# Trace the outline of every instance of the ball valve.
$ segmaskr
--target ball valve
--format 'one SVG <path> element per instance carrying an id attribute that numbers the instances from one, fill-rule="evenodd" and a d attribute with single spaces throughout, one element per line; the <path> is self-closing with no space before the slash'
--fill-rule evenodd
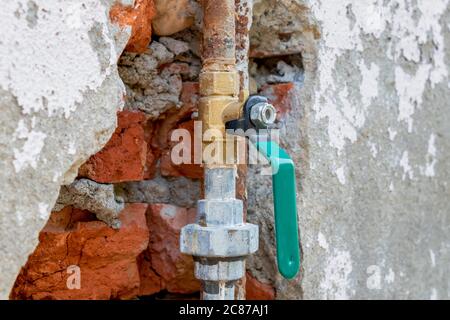
<path id="1" fill-rule="evenodd" d="M 236 130 L 241 128 L 240 132 L 247 132 L 253 129 L 256 134 L 248 136 L 249 140 L 254 143 L 258 151 L 267 158 L 270 163 L 272 170 L 272 182 L 274 205 L 275 226 L 278 268 L 281 275 L 287 279 L 293 279 L 298 273 L 300 266 L 299 233 L 298 228 L 296 198 L 296 182 L 295 167 L 294 163 L 286 151 L 279 146 L 276 142 L 270 140 L 270 135 L 261 133 L 274 126 L 276 117 L 276 110 L 268 101 L 266 97 L 255 95 L 250 97 L 244 105 L 243 116 L 240 120 L 229 121 L 226 128 Z"/>

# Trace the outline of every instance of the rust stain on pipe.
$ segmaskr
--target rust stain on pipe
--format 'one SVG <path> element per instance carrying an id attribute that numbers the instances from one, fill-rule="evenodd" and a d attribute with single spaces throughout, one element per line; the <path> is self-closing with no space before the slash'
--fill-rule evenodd
<path id="1" fill-rule="evenodd" d="M 239 76 L 236 70 L 235 7 L 235 0 L 203 0 L 203 45 L 202 60 L 203 64 L 199 79 L 200 85 L 199 117 L 203 122 L 203 131 L 205 132 L 211 129 L 219 130 L 225 138 L 225 122 L 239 118 L 241 114 L 242 103 L 239 99 Z M 205 147 L 213 141 L 204 142 Z M 216 164 L 220 166 L 224 164 Z"/>
<path id="2" fill-rule="evenodd" d="M 248 69 L 249 57 L 250 39 L 249 35 L 252 22 L 253 0 L 235 0 L 236 16 L 235 34 L 236 48 L 236 66 L 240 79 L 240 90 L 241 100 L 247 100 L 249 89 L 249 78 Z"/>
<path id="3" fill-rule="evenodd" d="M 203 21 L 204 25 L 203 34 L 203 64 L 204 68 L 216 71 L 232 70 L 235 65 L 235 50 L 236 45 L 235 36 L 235 5 L 234 0 L 203 0 Z"/>
<path id="4" fill-rule="evenodd" d="M 248 57 L 250 43 L 249 38 L 249 33 L 252 20 L 252 14 L 253 0 L 203 0 L 203 51 L 202 55 L 203 65 L 200 77 L 200 96 L 199 115 L 203 123 L 203 130 L 217 129 L 225 133 L 225 122 L 242 117 L 242 106 L 249 94 Z M 236 197 L 244 201 L 244 223 L 246 220 L 246 174 L 247 168 L 246 164 L 237 165 L 238 175 Z M 238 281 L 235 287 L 235 297 L 239 300 L 245 299 L 245 277 Z M 205 142 L 205 146 L 212 142 Z M 209 168 L 215 165 L 208 165 Z"/>
<path id="5" fill-rule="evenodd" d="M 252 22 L 253 6 L 253 0 L 235 0 L 236 16 L 235 32 L 236 50 L 236 68 L 239 75 L 239 97 L 241 101 L 245 101 L 249 95 L 249 75 L 248 68 L 249 60 L 250 38 L 249 34 Z M 244 222 L 246 222 L 247 216 L 247 192 L 246 188 L 247 166 L 244 162 L 243 164 L 238 164 L 237 169 L 236 198 L 237 198 L 243 201 L 244 213 Z M 245 300 L 246 296 L 246 276 L 237 281 L 235 288 L 235 294 L 236 300 Z"/>

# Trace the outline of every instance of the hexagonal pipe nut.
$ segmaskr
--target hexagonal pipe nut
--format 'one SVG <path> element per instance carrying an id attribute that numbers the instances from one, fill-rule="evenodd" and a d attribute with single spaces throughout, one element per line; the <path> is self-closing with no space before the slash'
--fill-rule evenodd
<path id="1" fill-rule="evenodd" d="M 208 226 L 229 225 L 238 225 L 243 223 L 243 201 L 236 199 L 229 199 L 227 200 L 199 200 L 197 210 L 197 217 L 199 224 Z"/>
<path id="2" fill-rule="evenodd" d="M 257 129 L 264 129 L 271 125 L 275 123 L 277 112 L 274 106 L 266 102 L 261 102 L 256 104 L 251 108 L 250 113 L 250 119 Z"/>
<path id="3" fill-rule="evenodd" d="M 180 249 L 182 253 L 200 257 L 205 257 L 220 258 L 245 256 L 253 253 L 257 251 L 259 243 L 258 232 L 258 226 L 251 224 L 245 224 L 230 226 L 212 226 L 204 227 L 197 224 L 191 224 L 184 227 L 181 232 L 180 241 Z"/>
<path id="4" fill-rule="evenodd" d="M 245 273 L 245 268 L 244 259 L 232 260 L 215 260 L 211 261 L 208 258 L 208 261 L 195 261 L 195 278 L 205 281 L 232 281 L 237 280 L 243 277 Z"/>
<path id="5" fill-rule="evenodd" d="M 208 72 L 204 72 L 199 75 L 199 80 L 200 92 L 202 96 L 219 95 L 228 95 L 233 96 L 237 95 L 239 88 L 238 75 L 236 72 L 210 71 Z"/>

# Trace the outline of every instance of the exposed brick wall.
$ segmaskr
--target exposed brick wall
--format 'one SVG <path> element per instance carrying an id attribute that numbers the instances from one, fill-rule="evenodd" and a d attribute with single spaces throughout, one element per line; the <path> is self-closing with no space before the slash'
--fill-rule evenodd
<path id="1" fill-rule="evenodd" d="M 115 183 L 127 181 L 138 181 L 143 179 L 148 171 L 147 167 L 151 167 L 154 162 L 151 156 L 151 151 L 145 138 L 145 132 L 147 127 L 145 113 L 137 111 L 129 111 L 125 110 L 118 114 L 118 127 L 110 140 L 102 150 L 90 158 L 79 170 L 79 176 L 88 178 L 97 182 L 104 183 Z M 150 153 L 151 163 L 146 162 Z"/>
<path id="2" fill-rule="evenodd" d="M 132 298 L 138 294 L 140 286 L 138 265 L 136 259 L 143 250 L 148 247 L 149 235 L 145 214 L 148 206 L 144 204 L 131 204 L 125 208 L 120 217 L 122 224 L 121 230 L 113 230 L 103 222 L 97 221 L 91 213 L 68 207 L 59 212 L 54 212 L 44 229 L 40 233 L 38 246 L 25 265 L 17 279 L 11 294 L 11 299 L 105 299 Z M 70 266 L 80 267 L 80 287 L 75 289 L 69 289 L 67 283 L 71 274 L 67 272 Z"/>
<path id="3" fill-rule="evenodd" d="M 141 53 L 145 51 L 151 39 L 152 31 L 151 21 L 155 15 L 156 11 L 155 5 L 153 0 L 136 0 L 133 7 L 129 6 L 125 6 L 117 2 L 110 10 L 110 18 L 112 22 L 117 24 L 122 27 L 131 27 L 132 33 L 127 45 L 126 50 L 132 52 Z"/>
<path id="4" fill-rule="evenodd" d="M 200 291 L 200 282 L 194 278 L 193 258 L 179 253 L 180 228 L 195 221 L 195 208 L 185 208 L 163 203 L 136 203 L 126 205 L 120 216 L 122 227 L 116 231 L 97 219 L 95 215 L 69 206 L 58 212 L 53 212 L 47 224 L 40 234 L 38 246 L 22 270 L 11 293 L 11 299 L 129 299 L 164 292 L 171 294 L 192 294 Z M 199 85 L 194 76 L 189 76 L 193 67 L 180 61 L 162 64 L 155 72 L 162 74 L 166 73 L 182 82 L 179 104 L 156 117 L 140 110 L 127 108 L 117 114 L 118 125 L 113 135 L 104 148 L 90 158 L 79 170 L 79 178 L 85 178 L 104 184 L 119 184 L 125 182 L 152 180 L 156 177 L 171 178 L 179 176 L 201 181 L 204 169 L 198 164 L 174 164 L 171 159 L 172 148 L 179 142 L 171 142 L 171 135 L 174 129 L 186 129 L 193 138 L 194 124 L 192 114 L 197 111 Z M 131 25 L 134 34 L 126 50 L 134 52 L 144 52 L 147 48 L 151 35 L 150 21 L 154 14 L 153 0 L 137 1 L 135 8 L 116 6 L 111 10 L 111 18 L 122 26 Z M 289 91 L 293 84 L 265 85 L 262 90 L 278 108 L 281 118 L 289 109 Z M 248 272 L 246 286 L 249 299 L 275 299 L 275 289 L 269 284 L 260 282 Z M 67 282 L 70 276 L 66 269 L 71 265 L 78 266 L 80 270 L 81 284 L 80 289 L 67 288 Z M 245 197 L 245 186 L 241 185 L 238 191 Z M 170 45 L 180 45 L 175 42 Z"/>
<path id="5" fill-rule="evenodd" d="M 167 204 L 129 204 L 121 214 L 122 227 L 118 230 L 113 230 L 89 212 L 67 207 L 59 212 L 54 212 L 40 236 L 40 243 L 22 270 L 11 294 L 11 299 L 127 299 L 155 294 L 162 291 L 179 294 L 188 294 L 200 291 L 200 284 L 194 277 L 193 258 L 179 253 L 179 238 L 181 227 L 195 221 L 195 208 L 182 208 Z M 79 175 L 103 183 L 113 183 L 151 179 L 157 171 L 166 176 L 184 176 L 200 180 L 203 169 L 197 165 L 174 165 L 170 159 L 170 134 L 174 128 L 185 128 L 192 132 L 194 122 L 189 117 L 196 109 L 198 84 L 189 82 L 183 84 L 182 107 L 176 110 L 171 110 L 155 121 L 148 121 L 144 112 L 124 110 L 118 114 L 118 127 L 106 146 L 83 165 Z M 275 299 L 275 289 L 270 285 L 259 281 L 248 272 L 246 288 L 248 299 Z M 289 93 L 290 84 L 264 86 L 263 91 L 283 114 L 284 109 L 289 108 L 286 97 Z M 68 289 L 66 283 L 69 276 L 66 268 L 71 265 L 79 265 L 81 273 L 81 289 Z"/>

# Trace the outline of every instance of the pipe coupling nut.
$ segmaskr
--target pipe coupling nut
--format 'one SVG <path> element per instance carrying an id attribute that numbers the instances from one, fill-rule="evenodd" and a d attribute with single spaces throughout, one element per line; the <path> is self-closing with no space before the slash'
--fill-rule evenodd
<path id="1" fill-rule="evenodd" d="M 258 129 L 263 129 L 267 128 L 275 123 L 277 112 L 273 105 L 266 102 L 260 102 L 251 107 L 250 114 L 250 119 L 254 126 Z"/>

